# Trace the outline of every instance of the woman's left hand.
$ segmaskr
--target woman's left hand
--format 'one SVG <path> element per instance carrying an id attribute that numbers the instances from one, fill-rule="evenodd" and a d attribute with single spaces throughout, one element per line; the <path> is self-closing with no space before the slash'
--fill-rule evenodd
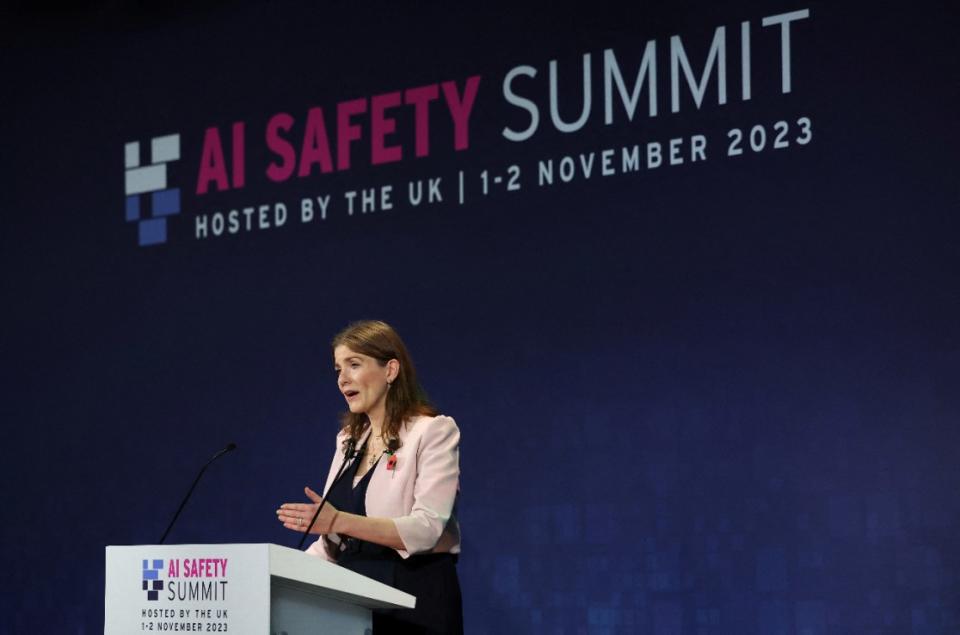
<path id="1" fill-rule="evenodd" d="M 304 493 L 314 503 L 283 503 L 276 512 L 279 521 L 283 524 L 285 528 L 300 532 L 304 532 L 315 514 L 322 497 L 307 486 Z M 333 523 L 338 511 L 334 506 L 326 502 L 319 516 L 311 529 L 310 533 L 321 535 L 332 533 Z"/>

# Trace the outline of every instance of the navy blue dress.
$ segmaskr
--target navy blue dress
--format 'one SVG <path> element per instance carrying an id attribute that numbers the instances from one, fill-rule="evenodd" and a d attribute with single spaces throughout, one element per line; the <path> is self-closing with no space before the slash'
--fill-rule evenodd
<path id="1" fill-rule="evenodd" d="M 456 554 L 429 554 L 413 555 L 404 560 L 394 549 L 346 536 L 341 536 L 340 550 L 336 555 L 337 562 L 344 567 L 416 596 L 417 600 L 415 609 L 373 609 L 373 632 L 377 635 L 427 635 L 461 635 L 463 631 L 461 594 L 456 569 Z M 344 475 L 329 492 L 328 500 L 336 509 L 366 517 L 365 498 L 370 479 L 380 459 L 354 487 L 353 483 L 361 461 L 357 458 L 345 471 Z"/>

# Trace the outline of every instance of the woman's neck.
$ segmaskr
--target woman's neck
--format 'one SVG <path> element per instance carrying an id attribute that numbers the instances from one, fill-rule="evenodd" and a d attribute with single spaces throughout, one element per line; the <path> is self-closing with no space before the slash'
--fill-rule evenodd
<path id="1" fill-rule="evenodd" d="M 383 413 L 381 412 L 378 417 L 376 414 L 368 414 L 368 418 L 371 434 L 376 437 L 380 437 L 382 435 L 383 423 Z"/>

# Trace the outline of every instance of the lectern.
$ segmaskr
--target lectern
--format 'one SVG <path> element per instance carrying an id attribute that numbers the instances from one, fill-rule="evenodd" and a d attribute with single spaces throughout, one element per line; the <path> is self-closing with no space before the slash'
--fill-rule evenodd
<path id="1" fill-rule="evenodd" d="M 144 633 L 229 633 L 235 635 L 294 635 L 327 634 L 362 635 L 370 632 L 372 608 L 412 608 L 416 604 L 414 596 L 299 551 L 271 544 L 194 544 L 180 545 L 106 546 L 105 635 L 134 635 Z"/>

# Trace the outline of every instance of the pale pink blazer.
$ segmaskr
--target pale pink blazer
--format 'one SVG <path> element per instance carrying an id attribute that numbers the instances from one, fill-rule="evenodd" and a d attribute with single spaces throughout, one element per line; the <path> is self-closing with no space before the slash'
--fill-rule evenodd
<path id="1" fill-rule="evenodd" d="M 454 510 L 459 488 L 459 430 L 453 418 L 440 415 L 435 417 L 421 416 L 409 419 L 399 431 L 400 445 L 392 471 L 388 469 L 388 455 L 383 456 L 374 469 L 365 498 L 366 516 L 391 518 L 395 524 L 405 548 L 397 552 L 404 558 L 417 553 L 441 552 L 460 553 L 460 533 Z M 337 449 L 327 477 L 324 494 L 328 491 L 345 458 L 342 449 L 346 434 L 342 431 L 337 437 Z M 306 553 L 332 560 L 322 537 L 308 548 Z M 360 438 L 357 447 L 361 448 L 369 433 L 369 428 Z M 328 537 L 335 543 L 339 543 L 339 536 L 332 534 Z"/>

